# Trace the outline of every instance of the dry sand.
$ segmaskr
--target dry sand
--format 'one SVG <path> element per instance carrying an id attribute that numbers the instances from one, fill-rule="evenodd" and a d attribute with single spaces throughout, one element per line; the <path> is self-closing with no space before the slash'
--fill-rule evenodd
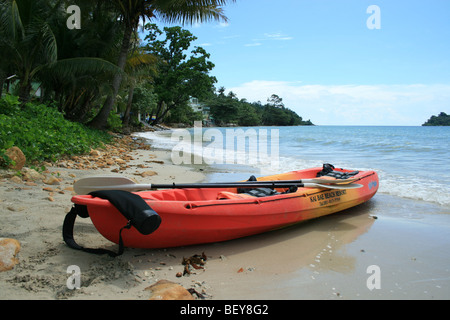
<path id="1" fill-rule="evenodd" d="M 448 208 L 427 203 L 410 201 L 379 194 L 366 204 L 346 211 L 261 235 L 219 243 L 178 248 L 151 250 L 127 248 L 122 256 L 114 258 L 86 253 L 69 248 L 63 241 L 61 234 L 63 219 L 71 207 L 71 186 L 74 180 L 93 175 L 110 174 L 115 167 L 93 170 L 81 170 L 49 166 L 46 175 L 61 178 L 60 185 L 50 186 L 38 181 L 33 187 L 6 177 L 0 179 L 0 238 L 13 238 L 20 241 L 22 248 L 18 255 L 19 263 L 11 271 L 0 272 L 0 300 L 67 299 L 81 300 L 102 299 L 137 300 L 149 298 L 149 292 L 144 289 L 159 280 L 166 279 L 203 293 L 207 300 L 252 300 L 343 299 L 450 299 L 450 217 Z M 135 179 L 139 182 L 192 182 L 205 180 L 207 169 L 171 165 L 169 152 L 153 150 L 136 150 L 129 153 L 133 158 L 120 174 Z M 88 219 L 77 218 L 73 237 L 84 246 L 117 250 L 117 246 L 103 238 Z M 176 277 L 177 273 L 183 271 L 182 258 L 203 252 L 209 257 L 204 268 L 188 276 Z M 68 266 L 79 266 L 81 273 L 81 288 L 72 290 L 67 288 Z M 374 264 L 380 271 L 379 288 L 368 289 L 367 282 L 373 274 L 367 271 Z M 149 170 L 156 171 L 156 175 L 145 178 L 135 174 Z M 44 187 L 57 188 L 65 193 L 53 192 L 51 197 Z"/>

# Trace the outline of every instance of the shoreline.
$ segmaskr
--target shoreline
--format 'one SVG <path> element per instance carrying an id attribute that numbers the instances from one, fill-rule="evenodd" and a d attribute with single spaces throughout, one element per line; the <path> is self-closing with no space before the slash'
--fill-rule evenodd
<path id="1" fill-rule="evenodd" d="M 0 238 L 12 237 L 20 241 L 19 263 L 11 270 L 0 273 L 0 300 L 62 299 L 79 300 L 147 300 L 150 294 L 145 289 L 159 280 L 166 279 L 203 294 L 207 300 L 286 300 L 309 299 L 450 299 L 450 257 L 447 252 L 450 244 L 450 212 L 444 207 L 425 202 L 403 199 L 379 193 L 370 201 L 357 207 L 290 227 L 255 236 L 218 243 L 177 248 L 151 250 L 126 248 L 124 254 L 116 258 L 91 254 L 71 249 L 63 242 L 61 234 L 62 222 L 71 205 L 70 187 L 74 180 L 90 175 L 119 174 L 132 178 L 139 182 L 195 182 L 221 178 L 225 181 L 235 181 L 225 169 L 221 172 L 203 165 L 177 166 L 171 164 L 169 151 L 131 148 L 127 153 L 131 158 L 119 152 L 126 164 L 118 160 L 108 168 L 82 170 L 58 166 L 48 167 L 47 179 L 52 176 L 62 180 L 53 186 L 37 180 L 34 186 L 10 177 L 0 179 Z M 117 246 L 102 237 L 88 219 L 76 219 L 74 238 L 80 245 L 117 251 Z M 182 258 L 205 252 L 207 259 L 204 270 L 195 270 L 190 276 L 176 277 L 177 272 L 183 271 Z M 81 271 L 81 289 L 69 290 L 65 284 L 68 278 L 67 267 L 78 265 Z M 369 265 L 378 265 L 381 271 L 381 288 L 369 290 L 367 286 Z M 101 157 L 102 149 L 92 153 L 90 163 Z M 123 167 L 117 172 L 110 171 Z"/>

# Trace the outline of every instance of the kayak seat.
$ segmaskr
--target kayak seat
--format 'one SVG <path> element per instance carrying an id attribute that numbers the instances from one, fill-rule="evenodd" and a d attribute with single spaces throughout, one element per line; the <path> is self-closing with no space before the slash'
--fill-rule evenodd
<path id="1" fill-rule="evenodd" d="M 256 198 L 253 196 L 248 194 L 240 193 L 241 194 L 225 191 L 223 191 L 217 194 L 217 200 L 224 200 L 229 199 L 236 200 L 241 199 Z"/>
<path id="2" fill-rule="evenodd" d="M 290 187 L 287 191 L 279 192 L 273 189 L 269 188 L 238 188 L 238 193 L 229 192 L 225 191 L 219 193 L 217 197 L 218 200 L 223 199 L 245 199 L 259 197 L 264 197 L 271 196 L 288 193 L 294 192 L 298 191 L 296 187 Z M 241 193 L 239 189 L 245 190 L 247 192 L 242 192 Z"/>
<path id="3" fill-rule="evenodd" d="M 323 164 L 323 168 L 322 171 L 318 172 L 316 176 L 317 177 L 331 177 L 337 179 L 348 179 L 358 174 L 359 172 L 360 171 L 345 172 L 334 170 L 336 168 L 332 165 L 330 164 Z"/>

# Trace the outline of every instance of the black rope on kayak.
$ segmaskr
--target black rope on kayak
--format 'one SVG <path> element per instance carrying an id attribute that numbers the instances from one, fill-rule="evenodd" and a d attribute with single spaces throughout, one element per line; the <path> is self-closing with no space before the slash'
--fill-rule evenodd
<path id="1" fill-rule="evenodd" d="M 155 231 L 159 226 L 161 222 L 161 218 L 140 196 L 126 191 L 116 190 L 104 190 L 89 193 L 91 196 L 106 199 L 127 219 L 127 224 L 119 230 L 119 249 L 117 253 L 104 249 L 97 249 L 85 248 L 77 244 L 74 239 L 73 234 L 74 224 L 77 216 L 84 218 L 90 217 L 86 206 L 75 204 L 65 218 L 63 225 L 63 239 L 68 246 L 74 249 L 96 254 L 107 254 L 113 257 L 123 254 L 125 246 L 122 237 L 122 230 L 129 229 L 133 226 L 143 235 L 147 235 Z"/>
<path id="2" fill-rule="evenodd" d="M 124 250 L 124 245 L 122 237 L 122 231 L 125 229 L 130 229 L 132 225 L 131 220 L 129 220 L 125 226 L 120 229 L 119 234 L 119 250 L 116 256 L 123 254 Z"/>
<path id="3" fill-rule="evenodd" d="M 126 226 L 121 229 L 119 234 L 120 236 L 119 245 L 119 249 L 118 253 L 106 249 L 98 248 L 86 248 L 81 246 L 74 240 L 73 233 L 74 224 L 77 216 L 84 218 L 86 218 L 90 215 L 88 215 L 86 206 L 80 205 L 75 204 L 67 214 L 64 220 L 63 225 L 63 240 L 70 248 L 83 251 L 88 253 L 97 254 L 107 254 L 112 257 L 118 256 L 122 254 L 124 250 L 123 246 L 123 242 L 121 236 L 122 229 L 126 227 Z"/>

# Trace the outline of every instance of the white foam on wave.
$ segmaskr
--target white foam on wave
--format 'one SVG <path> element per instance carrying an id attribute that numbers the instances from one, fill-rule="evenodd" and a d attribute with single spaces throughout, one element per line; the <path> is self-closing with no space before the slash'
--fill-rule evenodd
<path id="1" fill-rule="evenodd" d="M 409 176 L 401 176 L 394 174 L 375 168 L 356 167 L 350 163 L 332 163 L 339 167 L 362 171 L 371 170 L 375 171 L 379 176 L 379 188 L 378 192 L 381 193 L 396 196 L 401 198 L 417 200 L 429 202 L 445 206 L 450 206 L 450 186 L 443 181 L 429 180 L 419 177 L 413 175 Z M 266 175 L 297 170 L 314 167 L 321 167 L 323 163 L 330 162 L 326 160 L 312 160 L 298 159 L 286 157 L 280 157 L 280 164 L 279 168 L 271 167 L 267 164 L 259 167 L 262 175 Z"/>
<path id="2" fill-rule="evenodd" d="M 408 199 L 418 200 L 435 203 L 444 206 L 450 206 L 450 186 L 444 183 L 438 181 L 428 180 L 412 176 L 399 176 L 387 174 L 380 174 L 380 183 L 379 192 Z"/>
<path id="3" fill-rule="evenodd" d="M 378 192 L 403 198 L 408 199 L 418 200 L 435 203 L 444 206 L 450 206 L 450 185 L 444 181 L 425 179 L 422 177 L 418 177 L 413 174 L 409 176 L 401 176 L 376 168 L 356 166 L 349 162 L 347 163 L 332 163 L 334 166 L 355 170 L 365 171 L 370 170 L 377 172 L 379 179 L 379 188 Z M 283 172 L 292 171 L 306 168 L 317 167 L 321 167 L 323 163 L 330 162 L 327 160 L 309 160 L 280 157 L 280 166 Z M 273 174 L 277 173 L 275 168 L 262 168 L 264 173 Z"/>
<path id="4" fill-rule="evenodd" d="M 167 150 L 171 150 L 176 144 L 175 142 L 171 141 L 171 134 L 172 130 L 168 131 L 145 132 L 134 133 L 135 136 L 147 139 L 151 144 L 154 148 Z"/>

